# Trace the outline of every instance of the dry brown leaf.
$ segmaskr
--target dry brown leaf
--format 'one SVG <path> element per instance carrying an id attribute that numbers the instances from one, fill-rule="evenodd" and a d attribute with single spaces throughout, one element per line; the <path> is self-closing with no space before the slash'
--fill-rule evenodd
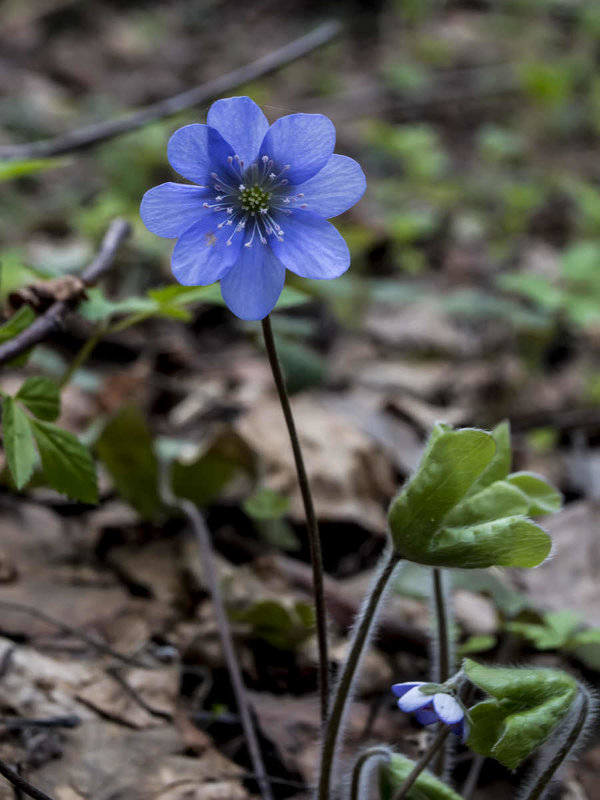
<path id="1" fill-rule="evenodd" d="M 381 531 L 385 526 L 384 508 L 395 489 L 389 462 L 378 446 L 340 414 L 335 414 L 311 394 L 293 398 L 293 409 L 303 449 L 317 513 L 321 520 L 352 521 L 374 531 Z M 278 401 L 272 398 L 242 416 L 236 424 L 240 434 L 264 460 L 267 485 L 291 498 L 291 514 L 296 519 L 304 519 L 304 513 L 288 435 Z"/>
<path id="2" fill-rule="evenodd" d="M 175 666 L 156 670 L 132 668 L 120 669 L 118 673 L 120 680 L 111 674 L 99 674 L 96 679 L 76 692 L 77 699 L 84 703 L 105 717 L 139 729 L 164 725 L 165 715 L 173 716 L 179 685 L 179 669 Z"/>
<path id="3" fill-rule="evenodd" d="M 232 800 L 245 800 L 249 796 L 236 777 L 241 769 L 212 748 L 198 758 L 179 755 L 182 744 L 177 732 L 172 726 L 164 725 L 143 730 L 131 730 L 104 720 L 87 721 L 77 730 L 65 734 L 65 748 L 63 758 L 45 765 L 30 777 L 34 782 L 58 800 L 150 800 Z"/>

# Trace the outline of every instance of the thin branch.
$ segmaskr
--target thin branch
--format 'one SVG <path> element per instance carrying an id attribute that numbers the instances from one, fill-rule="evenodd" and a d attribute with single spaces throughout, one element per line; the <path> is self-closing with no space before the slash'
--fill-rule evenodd
<path id="1" fill-rule="evenodd" d="M 149 123 L 175 114 L 230 92 L 238 87 L 271 73 L 311 52 L 332 40 L 343 29 L 338 21 L 328 21 L 311 32 L 268 54 L 244 66 L 201 85 L 145 107 L 126 116 L 83 127 L 58 137 L 24 144 L 0 146 L 0 158 L 10 160 L 51 157 L 80 150 L 137 129 Z"/>
<path id="2" fill-rule="evenodd" d="M 198 544 L 206 581 L 213 606 L 222 647 L 252 765 L 263 800 L 273 800 L 272 790 L 266 774 L 261 751 L 245 688 L 241 669 L 235 650 L 222 594 L 215 562 L 210 534 L 203 517 L 198 508 L 190 501 L 174 496 L 168 483 L 167 475 L 163 473 L 161 484 L 161 493 L 165 502 L 181 511 L 188 519 Z"/>
<path id="3" fill-rule="evenodd" d="M 62 326 L 64 319 L 77 303 L 76 301 L 57 300 L 39 317 L 27 328 L 21 333 L 0 346 L 0 366 L 12 360 L 47 338 Z M 82 283 L 86 286 L 92 286 L 111 266 L 117 250 L 121 243 L 130 234 L 130 225 L 122 219 L 116 219 L 110 225 L 104 237 L 96 257 L 80 276 Z"/>
<path id="4" fill-rule="evenodd" d="M 52 800 L 52 798 L 31 784 L 26 780 L 17 772 L 8 766 L 4 761 L 0 760 L 0 774 L 4 777 L 19 791 L 27 795 L 35 800 Z"/>
<path id="5" fill-rule="evenodd" d="M 89 635 L 81 630 L 47 614 L 39 609 L 15 601 L 0 599 L 0 608 L 16 612 L 25 614 L 42 621 L 56 628 L 66 634 L 75 637 L 100 653 L 108 656 L 129 666 L 134 666 L 147 669 L 148 665 L 133 657 L 120 653 L 105 643 Z"/>

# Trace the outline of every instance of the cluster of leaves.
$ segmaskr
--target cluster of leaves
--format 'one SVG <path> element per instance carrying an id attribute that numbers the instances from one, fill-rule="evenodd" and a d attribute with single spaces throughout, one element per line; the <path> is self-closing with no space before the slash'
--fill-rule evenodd
<path id="1" fill-rule="evenodd" d="M 502 423 L 491 433 L 474 429 L 455 430 L 441 423 L 434 428 L 417 472 L 392 503 L 389 512 L 389 524 L 395 550 L 407 560 L 428 565 L 461 568 L 480 568 L 494 566 L 532 567 L 542 562 L 550 551 L 551 543 L 548 534 L 527 516 L 556 512 L 561 504 L 561 494 L 539 476 L 526 472 L 510 473 L 511 453 L 508 423 Z"/>
<path id="2" fill-rule="evenodd" d="M 27 378 L 14 396 L 2 393 L 2 408 L 3 438 L 7 462 L 17 489 L 23 488 L 31 478 L 37 461 L 36 445 L 45 481 L 53 488 L 83 503 L 97 503 L 98 493 L 95 467 L 90 451 L 75 435 L 51 423 L 60 415 L 60 396 L 58 388 L 50 379 L 39 376 Z"/>

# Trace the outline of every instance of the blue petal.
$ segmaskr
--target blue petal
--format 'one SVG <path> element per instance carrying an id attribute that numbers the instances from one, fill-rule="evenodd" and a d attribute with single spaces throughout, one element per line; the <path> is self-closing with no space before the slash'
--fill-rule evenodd
<path id="1" fill-rule="evenodd" d="M 366 188 L 366 178 L 359 164 L 351 158 L 341 155 L 334 154 L 319 172 L 303 184 L 290 188 L 290 195 L 303 194 L 298 202 L 306 203 L 309 211 L 326 218 L 334 217 L 347 210 L 360 200 Z"/>
<path id="2" fill-rule="evenodd" d="M 277 218 L 284 231 L 283 241 L 278 241 L 274 236 L 270 240 L 272 248 L 285 267 L 302 277 L 316 279 L 333 279 L 344 273 L 350 265 L 350 253 L 343 238 L 332 224 L 309 211 L 295 210 L 290 216 L 281 215 Z"/>
<path id="3" fill-rule="evenodd" d="M 424 682 L 407 682 L 403 683 L 396 684 L 391 687 L 392 692 L 399 698 L 403 697 L 409 690 L 415 687 L 424 685 Z"/>
<path id="4" fill-rule="evenodd" d="M 433 707 L 440 721 L 450 726 L 455 725 L 463 719 L 465 715 L 464 710 L 459 702 L 455 698 L 450 695 L 442 693 L 436 693 L 433 699 Z"/>
<path id="5" fill-rule="evenodd" d="M 231 239 L 231 245 L 227 247 L 226 242 L 235 229 L 231 226 L 225 226 L 220 229 L 216 226 L 224 219 L 223 215 L 211 212 L 206 214 L 182 234 L 175 246 L 172 256 L 172 271 L 178 282 L 187 286 L 204 286 L 218 281 L 232 266 L 238 257 L 244 233 L 235 233 Z"/>
<path id="6" fill-rule="evenodd" d="M 167 150 L 168 158 L 173 168 L 181 175 L 189 180 L 201 185 L 214 184 L 211 173 L 222 171 L 227 167 L 227 157 L 234 154 L 232 148 L 215 129 L 203 124 L 190 124 L 179 129 L 172 135 L 169 141 Z"/>
<path id="7" fill-rule="evenodd" d="M 155 187 L 145 193 L 141 202 L 140 213 L 142 220 L 147 228 L 154 234 L 167 238 L 177 238 L 206 212 L 202 205 L 209 193 L 207 190 L 194 186 L 168 182 Z"/>
<path id="8" fill-rule="evenodd" d="M 411 713 L 426 706 L 431 705 L 432 697 L 421 693 L 420 688 L 417 686 L 412 689 L 401 698 L 398 701 L 397 705 L 404 713 Z"/>
<path id="9" fill-rule="evenodd" d="M 273 159 L 276 168 L 275 173 L 286 165 L 290 168 L 283 174 L 290 184 L 299 184 L 305 182 L 323 168 L 333 153 L 336 133 L 333 124 L 327 117 L 317 114 L 295 114 L 282 117 L 275 121 L 266 133 L 260 149 L 260 156 L 265 155 Z"/>
<path id="10" fill-rule="evenodd" d="M 436 716 L 435 712 L 428 708 L 424 708 L 422 709 L 418 709 L 415 713 L 415 717 L 420 724 L 425 725 L 429 725 L 434 723 L 438 721 L 437 714 Z"/>
<path id="11" fill-rule="evenodd" d="M 274 307 L 282 291 L 285 279 L 285 268 L 276 257 L 270 247 L 255 241 L 251 247 L 242 246 L 237 262 L 221 281 L 221 290 L 224 301 L 233 313 L 245 320 L 259 320 L 267 316 Z"/>
<path id="12" fill-rule="evenodd" d="M 235 97 L 219 100 L 212 105 L 207 116 L 207 124 L 218 131 L 239 157 L 248 165 L 257 159 L 261 143 L 269 127 L 269 122 L 259 107 L 250 97 Z"/>

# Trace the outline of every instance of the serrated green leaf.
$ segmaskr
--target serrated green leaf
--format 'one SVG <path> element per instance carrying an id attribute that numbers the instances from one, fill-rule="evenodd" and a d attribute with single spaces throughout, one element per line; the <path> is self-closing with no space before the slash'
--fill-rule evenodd
<path id="1" fill-rule="evenodd" d="M 405 558 L 418 562 L 428 554 L 431 542 L 445 516 L 463 499 L 473 483 L 491 461 L 496 449 L 494 441 L 490 434 L 477 429 L 448 430 L 436 425 L 432 434 L 432 438 L 415 475 L 392 503 L 389 513 L 389 524 L 395 548 Z"/>
<path id="2" fill-rule="evenodd" d="M 144 417 L 138 409 L 129 406 L 124 408 L 108 422 L 95 444 L 98 455 L 114 481 L 116 490 L 146 519 L 154 518 L 162 506 L 158 488 L 158 463 L 154 449 L 152 436 Z"/>
<path id="3" fill-rule="evenodd" d="M 22 403 L 37 417 L 43 420 L 50 421 L 54 421 L 58 416 L 60 412 L 60 393 L 56 384 L 51 380 L 43 376 L 35 376 L 26 379 L 15 396 Z"/>
<path id="4" fill-rule="evenodd" d="M 392 800 L 415 766 L 415 762 L 400 754 L 391 754 L 389 761 L 381 763 L 379 767 L 379 784 L 380 800 Z M 415 783 L 406 795 L 406 800 L 462 800 L 459 795 L 428 771 L 424 771 L 420 774 Z"/>
<path id="5" fill-rule="evenodd" d="M 559 670 L 528 668 L 488 667 L 467 659 L 464 663 L 465 673 L 472 683 L 492 696 L 493 700 L 486 700 L 472 708 L 469 713 L 470 729 L 468 743 L 471 748 L 482 755 L 491 756 L 513 770 L 538 748 L 548 740 L 569 711 L 577 694 L 577 684 L 571 676 Z"/>
<path id="6" fill-rule="evenodd" d="M 508 476 L 507 481 L 518 488 L 528 499 L 529 503 L 529 508 L 525 513 L 532 516 L 545 515 L 557 512 L 562 506 L 562 494 L 552 486 L 542 477 L 530 472 L 516 472 Z"/>
<path id="7" fill-rule="evenodd" d="M 30 479 L 35 464 L 36 456 L 32 433 L 28 418 L 11 397 L 5 397 L 2 402 L 3 414 L 2 418 L 3 440 L 6 457 L 12 476 L 18 489 L 22 489 Z"/>
<path id="8" fill-rule="evenodd" d="M 97 503 L 98 497 L 96 470 L 90 451 L 71 433 L 47 422 L 31 419 L 30 423 L 40 455 L 45 478 L 51 487 L 73 499 L 86 503 Z"/>

